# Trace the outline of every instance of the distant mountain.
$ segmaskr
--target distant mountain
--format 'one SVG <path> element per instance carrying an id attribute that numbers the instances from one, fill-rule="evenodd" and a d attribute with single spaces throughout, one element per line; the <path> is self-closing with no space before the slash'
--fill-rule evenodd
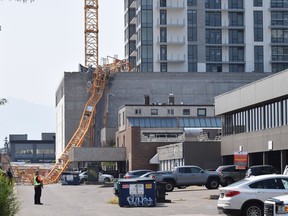
<path id="1" fill-rule="evenodd" d="M 30 103 L 21 99 L 11 98 L 5 98 L 9 101 L 6 105 L 0 106 L 0 148 L 4 146 L 4 141 L 5 137 L 9 137 L 10 134 L 27 134 L 29 140 L 41 140 L 41 133 L 56 133 L 56 108 L 53 106 L 48 106 Z"/>

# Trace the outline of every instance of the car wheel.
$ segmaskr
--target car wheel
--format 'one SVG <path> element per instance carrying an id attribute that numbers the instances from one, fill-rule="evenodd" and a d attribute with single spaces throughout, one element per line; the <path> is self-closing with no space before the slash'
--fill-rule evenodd
<path id="1" fill-rule="evenodd" d="M 110 182 L 110 179 L 106 177 L 105 179 L 104 177 L 104 183 Z"/>
<path id="2" fill-rule="evenodd" d="M 205 185 L 207 189 L 217 189 L 219 187 L 219 183 L 220 184 L 218 179 L 214 178 L 210 179 L 209 179 L 206 185 Z"/>
<path id="3" fill-rule="evenodd" d="M 263 211 L 264 207 L 263 204 L 257 203 L 251 203 L 247 205 L 246 205 L 243 210 L 241 216 L 262 216 L 264 215 Z"/>
<path id="4" fill-rule="evenodd" d="M 166 182 L 165 188 L 167 192 L 172 192 L 174 189 L 174 183 L 170 181 Z"/>

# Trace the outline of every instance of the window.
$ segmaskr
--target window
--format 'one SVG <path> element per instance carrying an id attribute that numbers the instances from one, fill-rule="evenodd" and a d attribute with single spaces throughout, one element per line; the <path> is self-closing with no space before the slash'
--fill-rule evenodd
<path id="1" fill-rule="evenodd" d="M 160 30 L 160 42 L 167 42 L 167 28 L 165 27 L 161 27 Z"/>
<path id="2" fill-rule="evenodd" d="M 197 6 L 197 0 L 187 0 L 187 6 Z"/>
<path id="3" fill-rule="evenodd" d="M 183 109 L 183 115 L 190 115 L 190 109 Z"/>
<path id="4" fill-rule="evenodd" d="M 206 0 L 205 3 L 205 8 L 210 9 L 221 9 L 221 0 Z"/>
<path id="5" fill-rule="evenodd" d="M 174 109 L 168 109 L 167 112 L 168 115 L 174 115 Z"/>
<path id="6" fill-rule="evenodd" d="M 167 63 L 161 63 L 160 66 L 160 72 L 167 72 Z"/>
<path id="7" fill-rule="evenodd" d="M 158 109 L 151 109 L 151 115 L 158 115 Z"/>
<path id="8" fill-rule="evenodd" d="M 254 41 L 257 42 L 255 41 L 259 42 L 263 41 L 263 12 L 261 11 L 254 11 Z"/>
<path id="9" fill-rule="evenodd" d="M 221 13 L 219 12 L 206 12 L 205 17 L 205 22 L 206 26 L 221 26 Z"/>
<path id="10" fill-rule="evenodd" d="M 257 72 L 264 72 L 264 59 L 263 46 L 255 46 L 254 49 L 254 71 Z"/>
<path id="11" fill-rule="evenodd" d="M 197 46 L 195 45 L 188 45 L 188 72 L 197 72 Z"/>
<path id="12" fill-rule="evenodd" d="M 160 60 L 167 60 L 167 46 L 165 45 L 161 45 L 160 48 Z"/>
<path id="13" fill-rule="evenodd" d="M 160 24 L 162 25 L 166 25 L 167 23 L 167 11 L 165 10 L 160 10 Z"/>
<path id="14" fill-rule="evenodd" d="M 253 6 L 256 7 L 262 7 L 262 0 L 253 0 Z"/>
<path id="15" fill-rule="evenodd" d="M 197 116 L 206 116 L 206 108 L 198 108 L 197 111 Z"/>
<path id="16" fill-rule="evenodd" d="M 229 50 L 229 61 L 234 62 L 243 62 L 244 60 L 244 48 L 242 47 L 230 47 Z"/>
<path id="17" fill-rule="evenodd" d="M 187 13 L 188 32 L 188 41 L 197 41 L 197 14 L 196 10 L 188 10 Z"/>
<path id="18" fill-rule="evenodd" d="M 221 44 L 222 42 L 221 34 L 221 30 L 219 29 L 207 29 L 206 32 L 206 43 L 209 44 Z"/>
<path id="19" fill-rule="evenodd" d="M 229 0 L 228 3 L 228 8 L 231 9 L 243 9 L 243 0 Z"/>
<path id="20" fill-rule="evenodd" d="M 234 30 L 229 30 L 229 44 L 244 44 L 244 31 L 242 30 L 238 30 L 232 29 Z"/>
<path id="21" fill-rule="evenodd" d="M 166 0 L 160 0 L 160 7 L 166 7 Z"/>
<path id="22" fill-rule="evenodd" d="M 229 12 L 229 26 L 244 26 L 244 17 L 242 12 Z"/>
<path id="23" fill-rule="evenodd" d="M 207 47 L 206 50 L 206 61 L 215 62 L 222 62 L 222 48 L 220 47 Z"/>
<path id="24" fill-rule="evenodd" d="M 135 109 L 135 115 L 141 115 L 141 109 Z"/>
<path id="25" fill-rule="evenodd" d="M 222 72 L 222 65 L 220 64 L 207 64 L 206 67 L 206 71 L 209 72 Z"/>

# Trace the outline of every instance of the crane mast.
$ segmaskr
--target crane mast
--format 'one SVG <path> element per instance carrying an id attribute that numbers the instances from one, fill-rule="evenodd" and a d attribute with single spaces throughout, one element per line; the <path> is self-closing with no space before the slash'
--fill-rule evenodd
<path id="1" fill-rule="evenodd" d="M 95 68 L 97 73 L 98 63 L 98 0 L 85 0 L 85 52 L 85 66 Z"/>

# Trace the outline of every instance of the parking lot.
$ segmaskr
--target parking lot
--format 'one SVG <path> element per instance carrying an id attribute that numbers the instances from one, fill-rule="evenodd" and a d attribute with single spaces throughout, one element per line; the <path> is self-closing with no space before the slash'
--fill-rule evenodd
<path id="1" fill-rule="evenodd" d="M 210 197 L 217 196 L 220 192 L 217 190 L 208 190 L 204 187 L 192 186 L 185 189 L 176 189 L 172 192 L 167 193 L 166 199 L 172 201 L 169 203 L 159 203 L 154 207 L 120 207 L 114 194 L 113 193 L 113 187 L 104 187 L 101 185 L 76 185 L 78 186 L 55 184 L 53 185 L 45 185 L 42 194 L 41 202 L 45 205 L 34 205 L 34 190 L 33 186 L 16 186 L 17 194 L 21 203 L 21 209 L 18 216 L 52 216 L 64 215 L 75 216 L 93 216 L 97 215 L 128 216 L 143 215 L 147 216 L 164 215 L 174 216 L 195 215 L 219 215 L 217 211 L 217 199 L 211 199 Z"/>

